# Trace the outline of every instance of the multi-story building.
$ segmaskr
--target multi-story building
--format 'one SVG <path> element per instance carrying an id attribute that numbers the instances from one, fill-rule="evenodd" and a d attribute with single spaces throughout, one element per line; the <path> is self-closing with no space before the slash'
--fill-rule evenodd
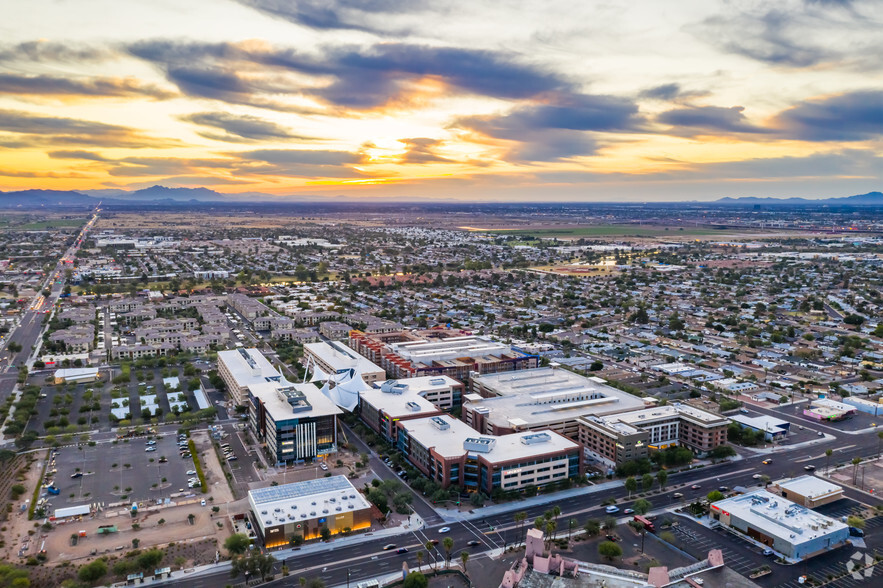
<path id="1" fill-rule="evenodd" d="M 481 435 L 464 423 L 448 415 L 439 415 L 430 417 L 397 422 L 397 446 L 413 466 L 444 487 L 454 486 L 470 491 L 479 491 L 490 495 L 494 490 L 517 491 L 529 487 L 540 487 L 569 478 L 575 478 L 582 474 L 581 448 L 578 444 L 552 431 L 514 433 L 506 435 Z"/>
<path id="2" fill-rule="evenodd" d="M 375 388 L 361 391 L 359 395 L 358 413 L 362 421 L 392 444 L 396 444 L 396 422 L 439 415 L 443 413 L 437 406 L 422 397 L 406 386 L 397 385 L 395 379 L 382 383 L 381 388 Z"/>
<path id="3" fill-rule="evenodd" d="M 472 373 L 483 374 L 513 371 L 537 367 L 538 357 L 518 351 L 507 345 L 485 338 L 448 330 L 410 331 L 378 333 L 365 333 L 357 330 L 350 333 L 350 346 L 384 368 L 394 378 L 446 375 L 465 382 Z"/>
<path id="4" fill-rule="evenodd" d="M 646 404 L 642 399 L 607 385 L 599 378 L 587 378 L 564 369 L 549 367 L 494 374 L 473 375 L 472 380 L 472 393 L 465 395 L 462 410 L 462 419 L 480 433 L 500 435 L 526 430 L 552 430 L 573 440 L 578 440 L 578 419 L 585 416 L 617 414 L 644 408 Z"/>
<path id="5" fill-rule="evenodd" d="M 349 324 L 337 321 L 327 321 L 320 323 L 319 332 L 326 337 L 333 340 L 341 340 L 347 338 L 352 328 Z"/>
<path id="6" fill-rule="evenodd" d="M 223 380 L 235 405 L 245 405 L 249 386 L 270 381 L 278 380 L 281 376 L 279 372 L 264 356 L 260 351 L 254 348 L 240 348 L 240 349 L 220 351 L 218 355 L 218 373 Z"/>
<path id="7" fill-rule="evenodd" d="M 401 393 L 413 394 L 423 398 L 443 410 L 449 410 L 460 405 L 463 392 L 465 388 L 464 384 L 448 376 L 425 376 L 412 378 L 403 378 L 396 380 L 389 380 L 383 383 L 381 387 L 390 388 L 395 388 Z"/>
<path id="8" fill-rule="evenodd" d="M 716 447 L 726 443 L 729 419 L 718 414 L 706 411 L 681 403 L 675 403 L 670 405 L 660 406 L 608 416 L 589 416 L 578 420 L 579 433 L 578 438 L 583 445 L 587 458 L 596 460 L 612 468 L 624 462 L 647 457 L 649 451 L 662 450 L 672 446 L 682 445 L 703 456 Z"/>
<path id="9" fill-rule="evenodd" d="M 386 375 L 383 369 L 340 342 L 318 342 L 304 344 L 304 363 L 312 369 L 317 367 L 326 374 L 334 374 L 343 373 L 351 370 L 360 375 L 363 381 L 369 385 L 375 382 L 386 380 Z"/>
<path id="10" fill-rule="evenodd" d="M 320 538 L 324 527 L 332 534 L 369 529 L 371 522 L 371 505 L 343 475 L 267 487 L 249 491 L 248 498 L 258 534 L 267 548 L 287 545 L 293 537 L 299 536 L 306 540 Z"/>

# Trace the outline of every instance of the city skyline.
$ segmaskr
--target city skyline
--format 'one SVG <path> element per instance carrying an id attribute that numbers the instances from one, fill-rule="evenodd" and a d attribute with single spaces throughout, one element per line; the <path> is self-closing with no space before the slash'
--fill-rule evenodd
<path id="1" fill-rule="evenodd" d="M 229 0 L 180 4 L 157 0 L 124 6 L 100 0 L 79 3 L 43 0 L 8 8 L 0 47 L 0 190 L 47 188 L 63 190 L 137 189 L 152 185 L 211 188 L 224 193 L 447 200 L 614 201 L 711 200 L 726 196 L 835 197 L 879 190 L 883 176 L 883 87 L 873 81 L 880 73 L 882 6 L 866 0 L 789 0 L 772 7 L 756 1 L 606 4 L 561 2 L 446 2 Z"/>

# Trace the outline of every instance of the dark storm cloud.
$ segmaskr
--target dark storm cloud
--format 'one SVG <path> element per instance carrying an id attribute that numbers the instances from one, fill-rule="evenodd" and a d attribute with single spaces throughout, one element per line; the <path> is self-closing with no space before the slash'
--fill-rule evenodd
<path id="1" fill-rule="evenodd" d="M 398 0 L 238 0 L 243 4 L 264 12 L 298 24 L 321 30 L 336 29 L 350 29 L 368 31 L 377 31 L 365 20 L 372 15 L 386 17 L 404 13 L 420 12 L 430 4 L 427 0 L 410 0 L 406 2 Z"/>
<path id="2" fill-rule="evenodd" d="M 31 41 L 15 44 L 0 44 L 0 62 L 20 61 L 43 62 L 64 62 L 77 63 L 106 61 L 116 57 L 116 52 L 108 47 L 99 47 L 86 45 L 78 43 L 65 43 L 41 41 Z"/>
<path id="3" fill-rule="evenodd" d="M 859 141 L 880 138 L 883 134 L 883 90 L 870 90 L 848 93 L 822 99 L 803 102 L 779 114 L 774 121 L 787 138 L 809 141 Z"/>
<path id="4" fill-rule="evenodd" d="M 133 78 L 70 78 L 46 75 L 19 75 L 0 72 L 0 94 L 37 95 L 59 97 L 147 97 L 155 99 L 166 99 L 174 97 L 176 94 L 148 84 L 144 84 Z"/>
<path id="5" fill-rule="evenodd" d="M 661 113 L 657 118 L 658 122 L 672 127 L 672 134 L 691 136 L 712 134 L 749 133 L 765 133 L 769 131 L 751 124 L 743 114 L 744 108 L 739 106 L 729 108 L 713 106 L 696 106 L 676 109 Z"/>
<path id="6" fill-rule="evenodd" d="M 638 111 L 637 105 L 629 99 L 612 96 L 596 95 L 569 95 L 551 96 L 547 103 L 521 106 L 504 115 L 467 117 L 459 120 L 455 126 L 472 130 L 486 136 L 521 143 L 511 151 L 510 156 L 522 161 L 551 161 L 576 156 L 594 154 L 597 149 L 597 141 L 584 133 L 588 131 L 603 132 L 626 132 L 639 130 L 644 122 Z"/>
<path id="7" fill-rule="evenodd" d="M 130 45 L 130 54 L 155 64 L 184 92 L 191 95 L 239 103 L 253 103 L 261 93 L 295 96 L 308 95 L 336 105 L 353 108 L 370 108 L 380 106 L 398 97 L 409 84 L 425 77 L 432 77 L 463 93 L 507 99 L 521 99 L 552 91 L 570 89 L 570 82 L 557 74 L 547 72 L 536 66 L 521 63 L 514 54 L 491 51 L 437 47 L 397 43 L 380 44 L 367 48 L 329 48 L 317 55 L 303 55 L 294 50 L 252 45 L 179 43 L 172 41 L 146 41 Z M 329 82 L 324 85 L 303 82 L 303 75 Z"/>
<path id="8" fill-rule="evenodd" d="M 202 112 L 181 117 L 181 120 L 224 131 L 225 134 L 200 132 L 200 134 L 208 138 L 230 142 L 246 142 L 270 140 L 311 140 L 312 138 L 293 133 L 290 129 L 258 117 L 247 115 L 238 115 L 222 112 Z"/>
<path id="9" fill-rule="evenodd" d="M 0 131 L 15 134 L 15 140 L 31 146 L 59 145 L 82 145 L 132 148 L 155 147 L 172 147 L 181 144 L 175 140 L 150 137 L 132 128 L 85 120 L 38 115 L 22 111 L 0 110 Z M 0 136 L 0 144 L 4 140 Z"/>

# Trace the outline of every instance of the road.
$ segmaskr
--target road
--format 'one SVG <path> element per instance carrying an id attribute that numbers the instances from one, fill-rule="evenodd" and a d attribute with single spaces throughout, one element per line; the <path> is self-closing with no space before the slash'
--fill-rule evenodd
<path id="1" fill-rule="evenodd" d="M 96 210 L 92 217 L 58 260 L 54 269 L 47 273 L 45 280 L 41 286 L 41 292 L 21 315 L 20 321 L 7 338 L 7 343 L 13 341 L 21 345 L 22 350 L 3 361 L 0 371 L 0 401 L 5 401 L 13 392 L 17 379 L 17 369 L 23 365 L 30 365 L 33 347 L 37 342 L 43 327 L 43 321 L 49 314 L 59 299 L 63 290 L 63 278 L 67 259 L 73 261 L 88 232 L 97 222 L 99 210 Z M 44 297 L 42 293 L 45 289 L 50 289 L 50 296 Z"/>
<path id="2" fill-rule="evenodd" d="M 502 513 L 466 520 L 443 522 L 435 512 L 424 530 L 404 534 L 393 538 L 350 545 L 329 545 L 327 550 L 300 555 L 295 551 L 284 559 L 290 570 L 290 577 L 273 582 L 277 586 L 297 586 L 299 577 L 320 577 L 329 586 L 345 586 L 349 569 L 350 585 L 399 570 L 405 560 L 411 568 L 416 566 L 416 551 L 426 551 L 425 544 L 428 539 L 442 540 L 446 535 L 454 539 L 451 562 L 459 562 L 459 552 L 465 549 L 470 552 L 470 563 L 485 557 L 488 552 L 520 541 L 524 530 L 532 527 L 533 521 L 557 503 L 562 512 L 558 519 L 559 534 L 567 533 L 568 519 L 576 518 L 580 528 L 589 517 L 601 520 L 606 516 L 601 502 L 614 497 L 620 509 L 630 508 L 634 501 L 628 498 L 624 487 L 619 486 L 596 492 L 587 492 L 560 502 L 552 494 L 545 503 L 526 506 L 520 502 L 511 503 Z M 655 510 L 694 502 L 720 486 L 732 487 L 759 485 L 752 475 L 759 473 L 774 479 L 804 474 L 804 467 L 813 464 L 820 473 L 826 466 L 825 449 L 834 449 L 830 465 L 848 461 L 856 456 L 870 457 L 877 454 L 877 437 L 873 434 L 845 435 L 810 446 L 768 455 L 753 455 L 739 461 L 717 464 L 673 474 L 669 478 L 664 491 L 649 498 Z M 229 571 L 219 571 L 198 577 L 169 583 L 173 586 L 189 587 L 222 585 L 229 580 Z M 846 497 L 867 502 L 867 495 L 845 488 Z M 522 530 L 514 521 L 513 514 L 522 511 L 528 513 Z M 408 548 L 409 552 L 402 554 L 382 549 L 387 544 Z M 372 456 L 372 467 L 383 477 L 385 465 Z M 435 556 L 442 558 L 444 552 L 439 542 Z M 423 505 L 415 501 L 415 509 L 423 512 Z M 451 530 L 444 534 L 438 530 L 446 525 Z M 469 541 L 479 541 L 479 546 L 468 546 Z M 683 498 L 675 499 L 673 493 L 683 493 Z M 772 459 L 769 465 L 761 464 L 764 459 Z M 701 487 L 692 491 L 690 486 L 695 484 Z M 432 560 L 427 553 L 424 564 Z"/>

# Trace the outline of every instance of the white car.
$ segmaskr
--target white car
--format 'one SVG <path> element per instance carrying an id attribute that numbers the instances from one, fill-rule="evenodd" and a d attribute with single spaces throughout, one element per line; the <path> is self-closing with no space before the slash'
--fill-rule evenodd
<path id="1" fill-rule="evenodd" d="M 451 530 L 450 527 L 445 526 L 445 527 L 440 528 L 438 532 L 444 534 L 442 533 L 447 533 Z"/>
<path id="2" fill-rule="evenodd" d="M 613 505 L 611 505 L 606 507 L 605 512 L 609 514 L 617 513 L 621 509 Z"/>
<path id="3" fill-rule="evenodd" d="M 192 470 L 188 470 L 185 475 L 196 475 L 197 473 L 196 471 L 191 469 Z"/>
<path id="4" fill-rule="evenodd" d="M 156 451 L 156 447 L 152 446 L 150 446 L 145 449 L 146 452 L 154 452 Z"/>

